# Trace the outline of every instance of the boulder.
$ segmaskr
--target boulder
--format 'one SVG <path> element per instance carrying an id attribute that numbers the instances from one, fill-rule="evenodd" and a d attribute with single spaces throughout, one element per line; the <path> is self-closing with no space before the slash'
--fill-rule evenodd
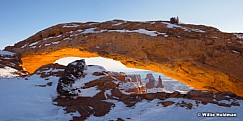
<path id="1" fill-rule="evenodd" d="M 209 91 L 201 90 L 192 90 L 187 93 L 187 97 L 190 99 L 202 101 L 204 103 L 212 103 L 214 98 L 214 96 L 213 92 Z"/>
<path id="2" fill-rule="evenodd" d="M 160 103 L 165 107 L 169 106 L 175 103 L 176 102 L 170 101 L 165 101 Z"/>
<path id="3" fill-rule="evenodd" d="M 228 100 L 237 96 L 233 93 L 231 92 L 219 92 L 221 93 L 216 93 L 215 96 L 216 100 L 219 101 L 224 100 Z"/>
<path id="4" fill-rule="evenodd" d="M 148 100 L 152 100 L 155 99 L 155 94 L 153 93 L 148 93 L 144 95 L 144 99 Z"/>
<path id="5" fill-rule="evenodd" d="M 179 93 L 181 92 L 175 91 L 169 95 L 169 98 L 179 98 L 183 96 Z"/>
<path id="6" fill-rule="evenodd" d="M 168 99 L 167 98 L 169 94 L 170 96 L 170 94 L 163 92 L 157 92 L 156 94 L 156 98 L 162 100 Z"/>
<path id="7" fill-rule="evenodd" d="M 84 70 L 88 69 L 87 68 L 86 64 L 84 59 L 80 59 L 82 60 L 77 60 L 67 65 L 67 66 L 64 71 L 64 73 L 62 77 L 60 77 L 57 88 L 57 92 L 60 94 L 65 96 L 70 95 L 77 95 L 76 91 L 77 89 L 72 88 L 72 85 L 75 81 L 76 80 L 85 76 L 85 74 Z"/>

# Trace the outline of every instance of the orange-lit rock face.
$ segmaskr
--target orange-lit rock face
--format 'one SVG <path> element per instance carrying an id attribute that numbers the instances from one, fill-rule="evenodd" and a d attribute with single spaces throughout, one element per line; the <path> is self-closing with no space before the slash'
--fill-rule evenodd
<path id="1" fill-rule="evenodd" d="M 23 65 L 27 71 L 32 72 L 42 65 L 52 63 L 60 58 L 71 56 L 82 57 L 91 57 L 100 56 L 120 61 L 128 67 L 132 67 L 156 71 L 185 83 L 198 89 L 207 89 L 215 91 L 230 91 L 235 93 L 243 97 L 243 47 L 242 40 L 238 38 L 233 34 L 223 33 L 214 28 L 204 26 L 186 25 L 182 25 L 172 28 L 161 22 L 145 22 L 141 23 L 137 22 L 111 21 L 110 22 L 98 23 L 74 23 L 57 25 L 42 31 L 23 41 L 16 44 L 12 47 L 7 47 L 5 50 L 11 51 L 20 54 L 22 57 Z M 161 34 L 143 34 L 146 33 L 153 33 L 151 30 Z M 195 29 L 203 30 L 204 32 L 196 30 Z M 150 31 L 145 31 L 140 29 L 145 29 Z"/>
<path id="2" fill-rule="evenodd" d="M 57 60 L 61 58 L 73 56 L 76 57 L 95 57 L 99 56 L 95 53 L 93 53 L 82 51 L 78 50 L 80 49 L 70 48 L 67 48 L 59 50 L 50 52 L 46 52 L 38 54 L 33 54 L 22 56 L 23 66 L 28 72 L 32 73 L 37 69 L 43 65 L 44 65 L 48 64 L 53 63 Z"/>

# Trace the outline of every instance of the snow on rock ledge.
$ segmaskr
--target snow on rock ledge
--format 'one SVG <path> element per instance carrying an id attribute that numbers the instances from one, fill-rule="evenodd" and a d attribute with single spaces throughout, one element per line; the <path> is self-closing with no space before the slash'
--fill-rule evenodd
<path id="1" fill-rule="evenodd" d="M 0 51 L 0 55 L 2 56 L 5 55 L 12 56 L 16 54 L 8 51 Z"/>

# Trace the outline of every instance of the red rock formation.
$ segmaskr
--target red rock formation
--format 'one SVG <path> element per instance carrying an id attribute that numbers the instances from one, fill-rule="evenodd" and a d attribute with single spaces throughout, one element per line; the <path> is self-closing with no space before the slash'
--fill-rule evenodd
<path id="1" fill-rule="evenodd" d="M 141 80 L 141 76 L 139 75 L 126 75 L 125 80 L 126 81 L 121 80 L 127 84 L 122 84 L 127 86 L 122 86 L 125 90 L 127 92 L 134 94 L 145 94 L 147 91 L 147 89 L 144 85 Z"/>
<path id="2" fill-rule="evenodd" d="M 164 88 L 164 85 L 162 84 L 162 80 L 160 75 L 158 79 L 158 83 L 156 87 L 157 88 Z"/>
<path id="3" fill-rule="evenodd" d="M 146 94 L 147 92 L 147 88 L 145 86 L 142 86 L 134 88 L 129 88 L 125 91 L 130 93 L 133 94 Z"/>
<path id="4" fill-rule="evenodd" d="M 146 88 L 148 89 L 155 88 L 155 80 L 152 74 L 153 73 L 148 73 L 150 74 L 147 74 L 145 79 L 146 83 Z"/>
<path id="5" fill-rule="evenodd" d="M 32 73 L 41 66 L 51 63 L 60 58 L 69 56 L 86 57 L 91 57 L 100 56 L 121 61 L 126 66 L 156 71 L 173 78 L 198 89 L 207 90 L 211 90 L 215 92 L 222 91 L 230 91 L 239 95 L 243 96 L 243 48 L 242 39 L 238 38 L 235 34 L 220 32 L 218 29 L 201 25 L 191 25 L 187 24 L 173 25 L 167 22 L 158 21 L 148 22 L 133 22 L 117 20 L 98 23 L 69 23 L 56 25 L 39 32 L 25 40 L 8 47 L 4 49 L 21 55 L 21 59 L 26 70 Z"/>

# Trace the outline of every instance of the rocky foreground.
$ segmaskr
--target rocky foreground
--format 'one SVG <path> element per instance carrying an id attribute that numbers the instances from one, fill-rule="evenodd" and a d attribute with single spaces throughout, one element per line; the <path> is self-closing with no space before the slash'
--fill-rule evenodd
<path id="1" fill-rule="evenodd" d="M 17 43 L 13 46 L 6 47 L 5 50 L 17 53 L 23 62 L 23 66 L 28 72 L 32 73 L 37 69 L 43 65 L 53 63 L 54 61 L 63 57 L 73 56 L 82 57 L 93 57 L 100 56 L 114 59 L 120 61 L 127 66 L 160 72 L 166 75 L 189 85 L 195 88 L 203 90 L 210 90 L 216 92 L 229 91 L 243 97 L 243 54 L 243 39 L 242 34 L 230 33 L 224 33 L 215 28 L 201 25 L 178 24 L 172 24 L 167 21 L 132 22 L 130 21 L 114 20 L 112 21 L 103 22 L 69 23 L 59 24 L 46 29 L 39 32 L 25 40 Z"/>
<path id="2" fill-rule="evenodd" d="M 212 104 L 225 107 L 240 106 L 238 100 L 242 100 L 243 98 L 236 95 L 230 92 L 212 93 L 214 92 L 208 91 L 193 90 L 185 94 L 181 94 L 177 91 L 172 93 L 159 92 L 155 93 L 147 93 L 139 94 L 142 87 L 135 86 L 131 86 L 132 82 L 127 82 L 126 79 L 127 75 L 123 73 L 117 73 L 107 72 L 103 67 L 97 66 L 87 66 L 84 60 L 78 60 L 71 63 L 65 68 L 64 73 L 60 78 L 57 88 L 59 95 L 54 101 L 59 106 L 65 107 L 65 111 L 69 113 L 78 111 L 82 116 L 74 116 L 73 121 L 84 120 L 91 116 L 100 117 L 108 115 L 111 110 L 117 106 L 115 102 L 122 102 L 125 106 L 129 108 L 133 108 L 137 104 L 144 101 L 151 101 L 156 100 L 158 105 L 162 108 L 173 105 L 177 107 L 181 107 L 189 110 L 193 109 L 197 109 L 199 105 L 203 105 Z M 126 120 L 130 118 L 125 119 L 121 116 L 118 120 Z M 174 99 L 181 99 L 179 101 Z M 50 76 L 50 73 L 46 74 Z"/>

